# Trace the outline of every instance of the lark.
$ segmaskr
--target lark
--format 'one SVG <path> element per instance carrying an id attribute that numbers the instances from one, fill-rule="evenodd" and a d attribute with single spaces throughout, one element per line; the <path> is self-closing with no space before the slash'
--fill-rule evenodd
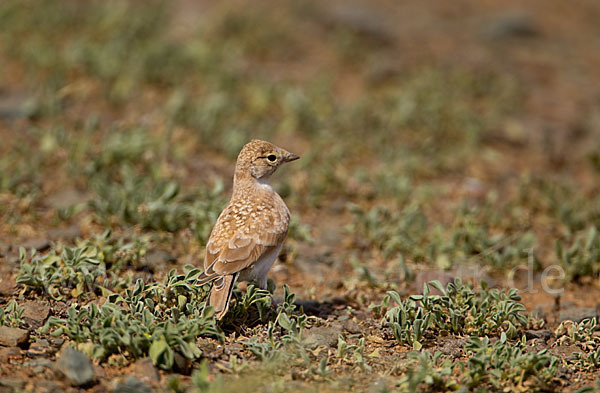
<path id="1" fill-rule="evenodd" d="M 233 288 L 237 280 L 246 281 L 256 281 L 260 288 L 267 289 L 267 275 L 278 256 L 287 235 L 290 218 L 290 213 L 282 198 L 269 185 L 270 176 L 283 164 L 299 159 L 300 157 L 268 142 L 259 140 L 253 140 L 243 147 L 237 158 L 233 182 L 233 191 L 230 201 L 218 218 L 207 243 L 204 262 L 204 273 L 198 278 L 197 286 L 213 281 L 208 304 L 215 308 L 217 318 L 221 320 L 228 310 Z"/>

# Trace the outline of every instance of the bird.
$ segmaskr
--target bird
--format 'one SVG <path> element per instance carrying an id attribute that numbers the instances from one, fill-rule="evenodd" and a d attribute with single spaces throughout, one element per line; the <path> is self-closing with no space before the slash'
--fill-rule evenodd
<path id="1" fill-rule="evenodd" d="M 233 188 L 230 200 L 219 216 L 212 230 L 206 246 L 204 264 L 204 272 L 198 277 L 196 285 L 203 285 L 212 281 L 208 304 L 214 308 L 216 317 L 219 321 L 227 314 L 235 281 L 256 281 L 260 289 L 267 289 L 267 275 L 279 254 L 287 235 L 290 219 L 290 211 L 281 197 L 269 184 L 270 178 L 277 169 L 284 164 L 299 159 L 299 156 L 273 144 L 265 141 L 254 139 L 243 146 L 237 158 L 233 181 Z"/>

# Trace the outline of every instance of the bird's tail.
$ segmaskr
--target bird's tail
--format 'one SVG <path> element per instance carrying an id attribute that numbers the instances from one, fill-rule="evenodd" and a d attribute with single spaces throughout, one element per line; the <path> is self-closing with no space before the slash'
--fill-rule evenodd
<path id="1" fill-rule="evenodd" d="M 215 308 L 216 313 L 216 317 L 219 321 L 227 313 L 234 285 L 239 275 L 240 272 L 230 275 L 221 276 L 215 279 L 212 286 L 209 298 L 209 305 Z"/>

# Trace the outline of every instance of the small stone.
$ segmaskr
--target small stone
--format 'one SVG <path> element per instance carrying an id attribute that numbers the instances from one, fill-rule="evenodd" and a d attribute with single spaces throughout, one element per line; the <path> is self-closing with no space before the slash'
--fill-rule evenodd
<path id="1" fill-rule="evenodd" d="M 43 339 L 39 339 L 32 343 L 26 353 L 30 357 L 43 356 L 47 356 L 48 354 L 52 354 L 56 352 L 55 348 L 51 347 L 48 340 Z"/>
<path id="2" fill-rule="evenodd" d="M 560 323 L 567 320 L 570 320 L 578 323 L 585 319 L 598 318 L 598 312 L 596 308 L 590 307 L 579 307 L 577 308 L 572 308 L 560 311 L 558 321 Z"/>
<path id="3" fill-rule="evenodd" d="M 24 380 L 19 378 L 11 377 L 5 377 L 3 376 L 0 380 L 0 386 L 11 388 L 15 391 L 22 391 L 22 390 L 25 386 L 27 382 L 27 381 Z"/>
<path id="4" fill-rule="evenodd" d="M 54 381 L 42 379 L 40 379 L 36 381 L 35 386 L 35 392 L 38 393 L 51 393 L 64 392 L 63 387 L 58 383 Z"/>
<path id="5" fill-rule="evenodd" d="M 94 368 L 89 358 L 81 352 L 70 347 L 66 347 L 59 358 L 56 363 L 56 367 L 70 382 L 74 386 L 82 386 L 90 383 L 94 378 Z"/>
<path id="6" fill-rule="evenodd" d="M 576 352 L 581 352 L 580 348 L 576 345 L 559 345 L 551 348 L 550 347 L 549 352 L 557 356 L 559 356 L 565 358 L 573 356 Z"/>
<path id="7" fill-rule="evenodd" d="M 170 264 L 174 263 L 177 259 L 173 255 L 166 251 L 159 249 L 151 249 L 145 256 L 142 262 L 142 266 L 146 267 L 153 271 L 161 269 Z"/>
<path id="8" fill-rule="evenodd" d="M 71 241 L 81 236 L 81 231 L 78 225 L 72 225 L 65 228 L 53 228 L 48 230 L 47 234 L 50 239 L 54 241 L 59 240 Z"/>
<path id="9" fill-rule="evenodd" d="M 11 247 L 8 243 L 5 243 L 0 241 L 0 256 L 3 256 L 8 255 L 9 251 L 10 251 Z"/>
<path id="10" fill-rule="evenodd" d="M 75 189 L 63 189 L 63 190 L 46 198 L 47 203 L 54 209 L 65 209 L 78 204 L 84 203 L 90 198 L 86 194 L 79 191 Z"/>
<path id="11" fill-rule="evenodd" d="M 45 358 L 41 358 L 33 360 L 32 360 L 23 364 L 23 366 L 27 367 L 31 367 L 34 374 L 39 374 L 43 373 L 46 369 L 51 368 L 52 368 L 53 364 L 54 363 L 50 360 Z"/>
<path id="12" fill-rule="evenodd" d="M 25 248 L 26 250 L 33 249 L 37 250 L 38 251 L 42 251 L 46 250 L 50 248 L 50 242 L 48 239 L 40 238 L 33 238 L 35 239 L 30 239 L 20 244 L 17 248 L 17 249 L 21 247 Z"/>
<path id="13" fill-rule="evenodd" d="M 15 278 L 11 276 L 7 277 L 0 278 L 0 295 L 3 296 L 9 296 L 15 293 L 15 292 L 17 288 L 17 284 Z"/>
<path id="14" fill-rule="evenodd" d="M 546 341 L 555 335 L 554 334 L 551 330 L 542 330 L 538 331 L 530 330 L 525 330 L 525 335 L 528 340 L 533 339 L 541 339 L 545 341 Z"/>
<path id="15" fill-rule="evenodd" d="M 204 338 L 200 338 L 197 340 L 197 344 L 198 348 L 203 352 L 201 353 L 211 354 L 215 353 L 218 349 L 218 343 L 215 341 L 210 339 Z M 230 346 L 229 344 L 228 347 Z"/>
<path id="16" fill-rule="evenodd" d="M 50 310 L 48 305 L 38 302 L 27 302 L 22 305 L 23 311 L 22 319 L 32 328 L 36 329 L 42 326 L 48 317 Z"/>
<path id="17" fill-rule="evenodd" d="M 29 332 L 23 329 L 4 326 L 0 326 L 0 345 L 11 347 L 19 346 L 28 342 L 29 338 Z"/>
<path id="18" fill-rule="evenodd" d="M 361 328 L 360 327 L 357 323 L 351 320 L 345 320 L 341 322 L 341 326 L 347 331 L 352 334 L 357 334 L 361 332 Z"/>
<path id="19" fill-rule="evenodd" d="M 535 27 L 533 19 L 530 14 L 518 11 L 510 11 L 496 16 L 494 20 L 487 24 L 483 33 L 487 38 L 492 39 L 521 38 L 533 37 L 539 34 L 539 30 Z"/>
<path id="20" fill-rule="evenodd" d="M 349 4 L 343 2 L 332 7 L 323 15 L 326 23 L 335 27 L 341 27 L 361 36 L 366 37 L 384 44 L 388 44 L 394 41 L 395 38 L 393 30 L 385 14 L 380 14 L 371 8 L 359 6 L 358 4 Z"/>
<path id="21" fill-rule="evenodd" d="M 160 381 L 160 375 L 158 371 L 153 364 L 151 359 L 148 357 L 141 359 L 137 361 L 132 365 L 131 370 L 132 374 L 137 377 L 141 381 L 145 383 L 151 383 Z"/>
<path id="22" fill-rule="evenodd" d="M 450 336 L 451 337 L 444 338 L 438 347 L 439 351 L 446 355 L 454 357 L 459 357 L 462 352 L 464 347 L 467 343 L 467 340 L 463 338 L 457 338 Z"/>
<path id="23" fill-rule="evenodd" d="M 145 384 L 141 381 L 135 377 L 129 376 L 123 381 L 117 381 L 113 389 L 113 393 L 152 393 L 152 388 Z"/>
<path id="24" fill-rule="evenodd" d="M 322 346 L 330 347 L 334 348 L 337 346 L 338 340 L 339 335 L 342 335 L 343 331 L 341 326 L 337 327 L 314 327 L 304 331 L 303 336 L 303 341 L 306 346 L 313 349 Z"/>
<path id="25" fill-rule="evenodd" d="M 192 360 L 191 360 L 177 352 L 174 352 L 174 370 L 175 370 L 185 375 L 189 375 L 191 371 L 192 367 Z"/>
<path id="26" fill-rule="evenodd" d="M 18 118 L 29 117 L 34 113 L 38 101 L 35 96 L 30 95 L 26 92 L 16 91 L 7 91 L 3 89 L 0 92 L 0 118 L 10 120 L 14 120 Z"/>
<path id="27" fill-rule="evenodd" d="M 0 347 L 0 358 L 1 360 L 5 360 L 11 357 L 16 357 L 21 355 L 21 349 L 17 347 Z"/>

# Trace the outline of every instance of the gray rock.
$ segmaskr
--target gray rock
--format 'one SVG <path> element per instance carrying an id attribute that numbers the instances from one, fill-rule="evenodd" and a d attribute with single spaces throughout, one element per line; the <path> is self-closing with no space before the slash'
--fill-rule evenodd
<path id="1" fill-rule="evenodd" d="M 153 389 L 135 377 L 129 375 L 125 380 L 117 382 L 114 387 L 113 390 L 114 393 L 152 393 Z"/>
<path id="2" fill-rule="evenodd" d="M 50 310 L 48 305 L 38 302 L 27 302 L 22 305 L 24 310 L 23 309 L 22 319 L 32 328 L 36 329 L 42 326 L 48 317 Z"/>
<path id="3" fill-rule="evenodd" d="M 308 347 L 313 349 L 322 346 L 330 347 L 334 348 L 337 347 L 338 336 L 342 334 L 343 330 L 341 326 L 337 326 L 335 327 L 314 327 L 304 331 L 303 334 L 303 343 Z"/>
<path id="4" fill-rule="evenodd" d="M 545 341 L 546 341 L 555 335 L 554 334 L 551 330 L 541 330 L 537 331 L 531 330 L 525 330 L 525 335 L 528 340 L 535 339 L 541 339 Z"/>
<path id="5" fill-rule="evenodd" d="M 6 359 L 10 357 L 16 357 L 21 355 L 21 349 L 17 347 L 0 347 L 0 359 Z"/>
<path id="6" fill-rule="evenodd" d="M 352 334 L 356 334 L 361 332 L 361 328 L 360 327 L 357 323 L 353 321 L 348 319 L 340 322 L 341 326 L 348 332 Z"/>
<path id="7" fill-rule="evenodd" d="M 42 339 L 37 339 L 35 342 L 31 343 L 27 351 L 26 352 L 27 356 L 32 357 L 45 356 L 56 353 L 56 349 L 49 344 L 48 340 Z"/>
<path id="8" fill-rule="evenodd" d="M 28 342 L 29 338 L 29 332 L 23 329 L 4 326 L 0 326 L 0 345 L 11 347 L 19 346 Z"/>
<path id="9" fill-rule="evenodd" d="M 27 362 L 23 364 L 25 367 L 31 367 L 34 374 L 40 374 L 44 372 L 48 369 L 53 367 L 53 363 L 51 360 L 44 358 L 38 358 L 40 359 L 35 359 Z"/>
<path id="10" fill-rule="evenodd" d="M 21 247 L 25 248 L 27 250 L 32 249 L 32 248 L 38 251 L 42 251 L 46 250 L 50 248 L 50 242 L 48 239 L 40 238 L 33 238 L 35 239 L 30 239 L 24 242 L 17 247 L 17 249 Z"/>
<path id="11" fill-rule="evenodd" d="M 535 36 L 539 34 L 539 30 L 535 26 L 534 21 L 531 15 L 527 13 L 518 11 L 510 11 L 496 16 L 494 20 L 487 24 L 483 31 L 484 36 L 490 39 L 525 38 Z"/>
<path id="12" fill-rule="evenodd" d="M 332 7 L 321 17 L 324 18 L 324 22 L 332 26 L 347 29 L 354 33 L 380 42 L 386 44 L 392 43 L 395 38 L 393 30 L 387 16 L 376 11 L 372 8 L 359 5 L 355 3 L 351 4 L 346 2 L 342 2 Z"/>
<path id="13" fill-rule="evenodd" d="M 76 189 L 63 189 L 57 193 L 50 196 L 46 199 L 47 203 L 54 209 L 65 209 L 75 205 L 87 202 L 89 196 L 81 192 Z"/>
<path id="14" fill-rule="evenodd" d="M 56 363 L 56 369 L 62 373 L 70 382 L 74 386 L 81 386 L 89 384 L 93 380 L 95 375 L 93 366 L 89 358 L 81 352 L 70 347 L 66 347 L 59 358 Z"/>
<path id="15" fill-rule="evenodd" d="M 35 111 L 38 105 L 38 100 L 33 96 L 25 92 L 1 90 L 0 93 L 0 118 L 9 120 L 13 120 L 19 118 L 31 116 Z"/>
<path id="16" fill-rule="evenodd" d="M 558 322 L 560 323 L 567 320 L 570 320 L 578 323 L 585 319 L 598 318 L 598 309 L 591 307 L 581 307 L 577 308 L 572 308 L 559 311 L 559 315 Z"/>
<path id="17" fill-rule="evenodd" d="M 172 263 L 176 262 L 177 259 L 173 255 L 166 251 L 159 249 L 150 249 L 142 261 L 142 266 L 146 267 L 152 270 L 159 270 Z"/>
<path id="18" fill-rule="evenodd" d="M 11 248 L 10 244 L 3 242 L 0 241 L 0 256 L 3 256 L 8 255 L 9 252 Z"/>
<path id="19" fill-rule="evenodd" d="M 132 374 L 143 382 L 147 383 L 158 382 L 160 381 L 160 375 L 158 371 L 153 364 L 151 359 L 148 357 L 139 360 L 134 363 L 131 369 Z"/>
<path id="20" fill-rule="evenodd" d="M 15 293 L 17 286 L 16 280 L 12 276 L 6 277 L 6 276 L 0 278 L 0 295 L 5 296 L 9 296 Z"/>
<path id="21" fill-rule="evenodd" d="M 81 236 L 81 231 L 78 225 L 72 225 L 65 228 L 54 228 L 49 230 L 47 234 L 50 239 L 54 241 L 58 240 L 62 240 L 71 241 Z"/>
<path id="22" fill-rule="evenodd" d="M 465 338 L 457 338 L 450 336 L 442 339 L 438 348 L 440 352 L 446 355 L 449 355 L 453 357 L 459 357 L 462 352 L 464 347 L 468 342 Z"/>
<path id="23" fill-rule="evenodd" d="M 183 374 L 187 375 L 191 372 L 192 368 L 192 360 L 184 356 L 178 352 L 174 352 L 174 370 L 175 370 Z"/>
<path id="24" fill-rule="evenodd" d="M 39 377 L 35 384 L 35 393 L 61 393 L 65 392 L 64 387 L 56 381 L 46 380 Z"/>
<path id="25" fill-rule="evenodd" d="M 22 391 L 27 382 L 27 381 L 19 378 L 11 377 L 5 377 L 3 376 L 0 380 L 0 386 L 5 387 L 12 388 L 14 392 L 15 391 Z"/>

